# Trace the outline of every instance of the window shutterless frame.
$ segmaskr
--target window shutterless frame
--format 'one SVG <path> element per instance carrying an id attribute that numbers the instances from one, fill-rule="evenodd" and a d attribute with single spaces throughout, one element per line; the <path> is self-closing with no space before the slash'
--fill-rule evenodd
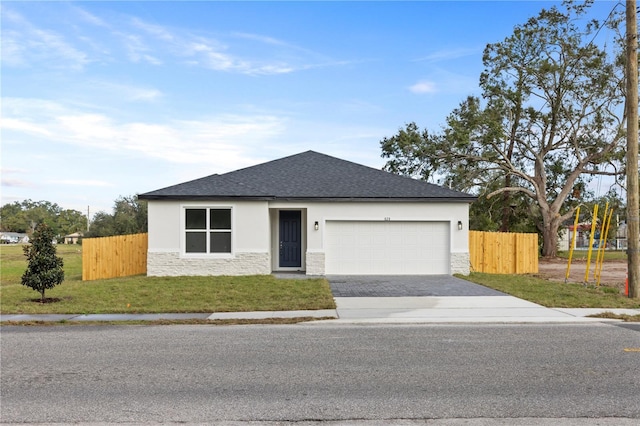
<path id="1" fill-rule="evenodd" d="M 211 208 L 209 211 L 209 253 L 231 253 L 231 209 L 223 209 Z"/>
<path id="2" fill-rule="evenodd" d="M 232 209 L 229 207 L 197 207 L 184 207 L 184 254 L 232 254 Z"/>

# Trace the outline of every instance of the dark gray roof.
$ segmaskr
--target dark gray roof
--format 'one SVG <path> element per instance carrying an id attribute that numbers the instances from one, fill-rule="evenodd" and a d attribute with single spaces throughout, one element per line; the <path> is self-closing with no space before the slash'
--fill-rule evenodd
<path id="1" fill-rule="evenodd" d="M 154 200 L 217 200 L 240 199 L 269 200 L 353 200 L 400 201 L 404 200 L 427 201 L 447 201 L 470 202 L 476 200 L 474 196 L 432 184 L 397 175 L 312 151 L 302 153 L 220 175 L 216 174 L 139 195 L 139 199 Z"/>

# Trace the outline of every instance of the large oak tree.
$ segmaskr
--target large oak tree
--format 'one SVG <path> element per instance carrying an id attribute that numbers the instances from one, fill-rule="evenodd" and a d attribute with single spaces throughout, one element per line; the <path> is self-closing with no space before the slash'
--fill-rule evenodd
<path id="1" fill-rule="evenodd" d="M 587 180 L 596 175 L 618 175 L 622 172 L 624 151 L 623 82 L 621 69 L 615 65 L 616 58 L 592 41 L 602 24 L 585 20 L 587 8 L 568 2 L 562 11 L 556 7 L 545 9 L 522 25 L 516 26 L 512 35 L 501 42 L 487 45 L 483 57 L 484 71 L 480 77 L 483 99 L 470 95 L 448 116 L 446 126 L 439 132 L 422 131 L 412 122 L 396 135 L 381 141 L 383 156 L 389 159 L 385 167 L 387 171 L 429 179 L 438 176 L 457 189 L 486 194 L 485 201 L 497 197 L 501 199 L 503 227 L 513 207 L 527 200 L 528 214 L 535 221 L 543 239 L 542 255 L 547 257 L 556 256 L 558 230 L 563 221 L 571 217 L 584 192 Z"/>

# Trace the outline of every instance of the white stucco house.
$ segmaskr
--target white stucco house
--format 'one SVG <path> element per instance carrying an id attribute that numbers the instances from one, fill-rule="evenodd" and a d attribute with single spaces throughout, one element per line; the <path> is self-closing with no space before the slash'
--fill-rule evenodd
<path id="1" fill-rule="evenodd" d="M 299 271 L 311 275 L 437 275 L 469 272 L 468 223 L 469 205 L 476 197 L 435 185 L 382 171 L 312 151 L 302 153 L 220 175 L 213 175 L 139 195 L 139 199 L 148 200 L 148 275 L 156 276 L 268 274 L 278 271 Z"/>
<path id="2" fill-rule="evenodd" d="M 29 243 L 29 239 L 28 235 L 24 233 L 10 232 L 0 232 L 0 242 L 4 244 L 25 244 Z"/>
<path id="3" fill-rule="evenodd" d="M 78 244 L 78 243 L 82 238 L 84 233 L 80 232 L 77 232 L 64 236 L 64 244 Z"/>

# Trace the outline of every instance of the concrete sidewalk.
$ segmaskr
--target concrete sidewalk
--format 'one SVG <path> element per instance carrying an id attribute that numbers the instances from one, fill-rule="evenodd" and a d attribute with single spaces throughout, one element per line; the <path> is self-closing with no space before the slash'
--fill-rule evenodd
<path id="1" fill-rule="evenodd" d="M 633 315 L 640 315 L 640 309 L 551 309 L 511 296 L 447 296 L 445 297 L 335 297 L 337 309 L 321 310 L 206 313 L 124 314 L 92 314 L 86 315 L 64 314 L 34 315 L 1 315 L 0 321 L 45 321 L 49 322 L 70 321 L 76 322 L 99 321 L 141 321 L 198 319 L 203 320 L 249 319 L 292 318 L 304 318 L 329 319 L 322 324 L 355 324 L 370 323 L 403 324 L 456 323 L 588 323 L 608 321 L 612 320 L 596 318 L 589 318 L 585 316 L 605 312 Z"/>
<path id="2" fill-rule="evenodd" d="M 607 319 L 595 318 L 587 318 L 587 316 L 604 312 L 633 315 L 640 315 L 640 309 L 553 309 L 511 296 L 448 296 L 442 297 L 335 297 L 339 319 L 335 323 L 581 323 L 611 321 Z"/>
<path id="3" fill-rule="evenodd" d="M 151 314 L 88 314 L 84 315 L 72 314 L 18 314 L 0 315 L 0 322 L 15 321 L 40 321 L 53 322 L 68 321 L 79 322 L 102 321 L 146 321 L 169 320 L 215 320 L 238 319 L 260 319 L 283 318 L 339 318 L 336 310 L 331 309 L 329 310 L 309 310 L 287 311 L 266 311 L 244 312 L 204 313 L 173 313 Z"/>

